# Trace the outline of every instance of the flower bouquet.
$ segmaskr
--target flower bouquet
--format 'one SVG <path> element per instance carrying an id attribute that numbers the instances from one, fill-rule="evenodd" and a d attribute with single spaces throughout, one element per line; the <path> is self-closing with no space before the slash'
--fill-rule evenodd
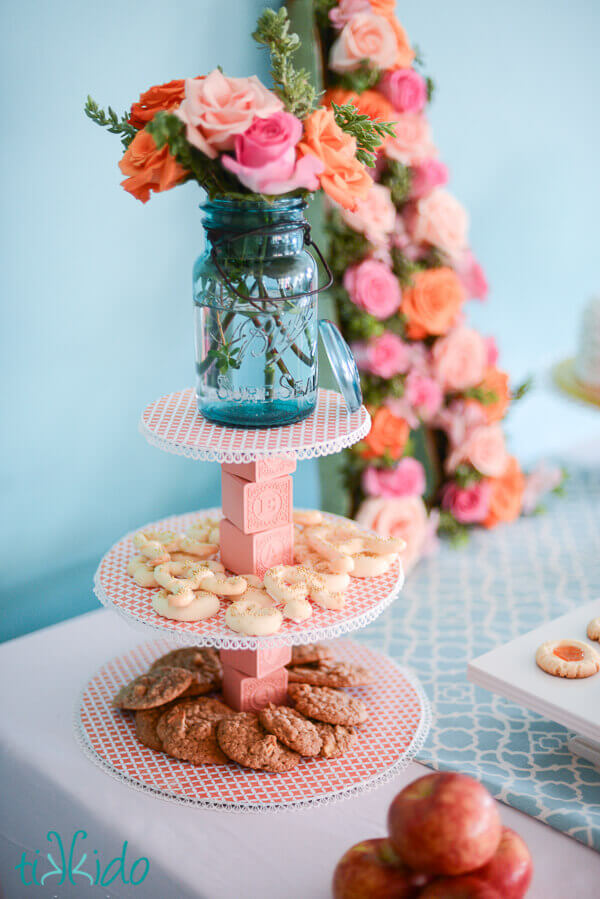
<path id="1" fill-rule="evenodd" d="M 322 189 L 339 207 L 351 213 L 370 194 L 375 151 L 391 133 L 391 126 L 362 116 L 352 107 L 338 109 L 318 106 L 318 97 L 306 71 L 292 64 L 301 41 L 290 30 L 285 8 L 276 13 L 266 9 L 259 18 L 253 38 L 270 52 L 273 89 L 266 88 L 256 76 L 233 78 L 216 69 L 209 74 L 153 86 L 121 117 L 110 106 L 105 113 L 89 96 L 85 110 L 91 119 L 121 137 L 124 153 L 120 163 L 124 189 L 145 204 L 152 195 L 195 180 L 209 196 L 203 207 L 208 246 L 194 267 L 195 337 L 198 408 L 206 417 L 225 424 L 248 427 L 284 424 L 303 418 L 315 408 L 317 387 L 317 266 L 307 247 L 313 245 L 303 211 L 310 194 Z"/>
<path id="2" fill-rule="evenodd" d="M 552 468 L 527 478 L 507 448 L 502 423 L 512 402 L 524 394 L 527 384 L 511 391 L 508 375 L 497 366 L 498 352 L 493 338 L 482 336 L 465 322 L 465 301 L 487 298 L 487 280 L 468 243 L 468 213 L 445 186 L 450 176 L 434 145 L 425 110 L 434 93 L 434 82 L 423 73 L 423 62 L 395 15 L 395 0 L 316 0 L 314 5 L 328 87 L 323 101 L 340 122 L 348 107 L 376 122 L 393 122 L 393 134 L 386 133 L 372 170 L 373 184 L 352 210 L 331 196 L 327 221 L 329 241 L 328 257 L 335 279 L 333 293 L 343 333 L 351 343 L 361 374 L 363 395 L 374 421 L 366 440 L 346 452 L 343 473 L 352 511 L 362 525 L 407 539 L 406 567 L 410 567 L 431 545 L 436 528 L 461 541 L 472 524 L 491 528 L 537 507 L 542 492 L 558 487 L 563 474 Z"/>

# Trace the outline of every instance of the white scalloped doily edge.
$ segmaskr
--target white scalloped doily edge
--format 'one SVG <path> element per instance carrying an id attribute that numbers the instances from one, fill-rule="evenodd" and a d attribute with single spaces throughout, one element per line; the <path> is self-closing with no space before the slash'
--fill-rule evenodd
<path id="1" fill-rule="evenodd" d="M 123 774 L 97 754 L 87 739 L 81 719 L 81 708 L 87 684 L 81 691 L 75 709 L 73 719 L 74 736 L 84 755 L 97 767 L 112 778 L 139 792 L 156 796 L 164 801 L 186 806 L 208 809 L 215 809 L 241 813 L 274 812 L 295 809 L 323 806 L 354 797 L 374 790 L 392 780 L 409 765 L 423 747 L 427 738 L 432 720 L 432 714 L 430 702 L 418 678 L 408 669 L 402 666 L 396 666 L 415 692 L 421 704 L 421 717 L 419 725 L 410 745 L 392 765 L 372 777 L 341 790 L 330 793 L 324 796 L 308 797 L 302 800 L 295 800 L 288 803 L 263 804 L 219 802 L 212 800 L 188 799 L 140 782 L 129 776 Z"/>
<path id="2" fill-rule="evenodd" d="M 339 453 L 363 439 L 370 432 L 371 422 L 370 417 L 367 412 L 367 418 L 358 428 L 347 434 L 292 451 L 286 450 L 267 450 L 263 452 L 250 452 L 216 451 L 205 448 L 192 447 L 178 444 L 166 438 L 158 436 L 151 431 L 142 419 L 139 423 L 138 430 L 149 444 L 163 451 L 195 460 L 223 463 L 249 463 L 259 460 L 276 457 L 294 458 L 298 460 L 305 460 Z"/>
<path id="3" fill-rule="evenodd" d="M 136 616 L 114 604 L 106 593 L 100 581 L 100 569 L 104 556 L 94 576 L 93 591 L 100 603 L 117 614 L 132 627 L 146 634 L 150 631 L 181 646 L 193 646 L 210 647 L 218 649 L 256 650 L 260 648 L 301 645 L 339 638 L 367 626 L 379 617 L 399 595 L 404 585 L 405 577 L 401 561 L 399 561 L 399 573 L 396 581 L 385 598 L 365 612 L 334 625 L 294 632 L 277 633 L 269 636 L 255 637 L 239 635 L 233 632 L 222 632 L 212 635 L 188 632 L 176 629 L 170 629 L 168 625 L 141 621 Z M 223 514 L 220 508 L 214 507 L 194 513 L 210 517 L 219 517 Z M 150 525 L 145 525 L 124 535 L 121 540 L 147 529 Z M 347 520 L 342 516 L 325 513 L 328 518 Z M 371 534 L 376 532 L 364 529 Z"/>

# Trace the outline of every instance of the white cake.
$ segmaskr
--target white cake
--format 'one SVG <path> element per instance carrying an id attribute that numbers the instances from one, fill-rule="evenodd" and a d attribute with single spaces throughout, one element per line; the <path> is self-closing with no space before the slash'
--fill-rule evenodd
<path id="1" fill-rule="evenodd" d="M 600 390 L 600 295 L 594 297 L 589 301 L 584 310 L 581 325 L 579 345 L 575 362 L 575 374 L 578 380 L 587 387 Z"/>

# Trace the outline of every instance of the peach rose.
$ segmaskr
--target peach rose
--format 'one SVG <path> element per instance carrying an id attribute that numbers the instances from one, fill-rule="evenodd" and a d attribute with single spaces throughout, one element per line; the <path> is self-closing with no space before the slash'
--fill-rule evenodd
<path id="1" fill-rule="evenodd" d="M 391 198 L 390 190 L 384 185 L 373 183 L 364 199 L 358 200 L 354 211 L 344 210 L 340 213 L 343 220 L 352 230 L 362 233 L 373 244 L 385 243 L 395 227 L 396 217 L 396 210 Z"/>
<path id="2" fill-rule="evenodd" d="M 446 467 L 449 472 L 454 471 L 461 463 L 466 462 L 470 464 L 481 474 L 487 477 L 500 477 L 503 473 L 509 460 L 503 431 L 499 424 L 486 424 L 474 428 L 468 432 L 464 443 L 451 452 L 446 461 Z"/>
<path id="3" fill-rule="evenodd" d="M 420 496 L 407 496 L 394 498 L 371 498 L 364 501 L 361 505 L 356 516 L 356 520 L 360 526 L 372 530 L 384 537 L 399 537 L 405 541 L 406 547 L 400 554 L 405 574 L 411 570 L 424 552 L 428 536 L 428 517 L 425 505 Z"/>
<path id="4" fill-rule="evenodd" d="M 143 128 L 151 120 L 158 111 L 167 111 L 176 109 L 184 99 L 185 93 L 185 79 L 177 79 L 161 85 L 157 85 L 150 88 L 142 94 L 137 102 L 132 104 L 129 121 L 132 126 L 139 130 Z"/>
<path id="5" fill-rule="evenodd" d="M 364 441 L 365 447 L 361 453 L 362 457 L 368 459 L 377 458 L 387 454 L 396 459 L 401 457 L 409 436 L 409 426 L 405 420 L 396 416 L 387 407 L 380 407 L 375 412 L 372 419 L 371 429 Z"/>
<path id="6" fill-rule="evenodd" d="M 513 521 L 521 514 L 522 501 L 525 488 L 525 478 L 515 457 L 509 456 L 507 464 L 501 476 L 491 480 L 491 494 L 488 514 L 484 522 L 484 527 L 491 528 L 500 523 Z"/>
<path id="7" fill-rule="evenodd" d="M 161 192 L 170 189 L 185 179 L 189 172 L 179 165 L 168 149 L 167 145 L 157 150 L 154 138 L 144 130 L 140 130 L 134 137 L 119 163 L 122 173 L 128 177 L 121 183 L 124 188 L 143 203 L 147 202 L 150 197 L 150 192 Z"/>
<path id="8" fill-rule="evenodd" d="M 404 289 L 401 307 L 401 311 L 407 318 L 407 334 L 412 339 L 421 339 L 428 335 L 444 335 L 455 322 L 465 297 L 461 284 L 453 270 L 446 267 L 418 271 L 413 278 L 413 286 Z"/>
<path id="9" fill-rule="evenodd" d="M 396 58 L 391 69 L 406 68 L 411 65 L 415 57 L 415 54 L 410 45 L 407 34 L 395 15 L 396 0 L 371 0 L 370 4 L 374 13 L 381 16 L 387 20 L 395 34 L 397 47 Z"/>
<path id="10" fill-rule="evenodd" d="M 495 394 L 496 399 L 490 403 L 483 404 L 484 413 L 487 421 L 491 423 L 499 421 L 505 416 L 510 404 L 511 396 L 509 385 L 509 378 L 507 374 L 494 366 L 489 366 L 485 371 L 481 386 L 484 391 Z"/>
<path id="11" fill-rule="evenodd" d="M 370 0 L 339 0 L 338 4 L 329 10 L 328 17 L 334 28 L 341 30 L 358 12 L 373 12 Z"/>
<path id="12" fill-rule="evenodd" d="M 434 344 L 432 352 L 434 371 L 438 380 L 446 392 L 459 392 L 475 386 L 481 382 L 485 370 L 487 358 L 487 348 L 483 337 L 473 329 L 462 326 L 453 330 Z"/>
<path id="13" fill-rule="evenodd" d="M 432 140 L 430 127 L 426 118 L 421 114 L 404 113 L 395 115 L 395 136 L 387 139 L 384 144 L 384 153 L 389 158 L 407 165 L 412 165 L 436 156 L 437 152 Z"/>
<path id="14" fill-rule="evenodd" d="M 468 217 L 466 210 L 450 193 L 441 188 L 437 188 L 417 201 L 407 219 L 408 231 L 415 243 L 433 246 L 441 250 L 453 259 L 460 257 L 465 250 L 467 245 Z"/>
<path id="15" fill-rule="evenodd" d="M 398 53 L 397 38 L 390 23 L 386 18 L 367 12 L 359 12 L 350 18 L 331 47 L 329 65 L 332 70 L 339 73 L 354 71 L 366 60 L 372 68 L 386 69 L 395 64 Z"/>
<path id="16" fill-rule="evenodd" d="M 331 199 L 346 209 L 354 210 L 359 200 L 364 199 L 372 186 L 373 182 L 366 169 L 356 158 L 356 140 L 340 128 L 335 121 L 334 115 L 331 109 L 320 107 L 304 120 L 304 136 L 297 148 L 299 155 L 312 154 L 322 160 L 325 166 L 324 170 L 319 176 L 321 186 Z"/>
<path id="17" fill-rule="evenodd" d="M 186 135 L 188 142 L 211 158 L 216 158 L 219 152 L 233 149 L 235 136 L 248 130 L 256 116 L 263 118 L 282 109 L 284 104 L 254 76 L 243 78 L 232 78 L 224 75 L 216 69 L 203 79 L 187 79 L 185 83 L 185 98 L 175 114 L 186 124 Z"/>

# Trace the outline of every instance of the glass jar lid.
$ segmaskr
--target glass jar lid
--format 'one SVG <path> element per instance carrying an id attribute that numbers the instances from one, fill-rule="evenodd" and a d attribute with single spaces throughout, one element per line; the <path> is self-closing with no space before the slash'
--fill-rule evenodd
<path id="1" fill-rule="evenodd" d="M 355 412 L 359 410 L 362 404 L 362 394 L 358 369 L 350 348 L 337 327 L 332 321 L 325 319 L 319 321 L 319 332 L 330 364 L 349 412 Z"/>

